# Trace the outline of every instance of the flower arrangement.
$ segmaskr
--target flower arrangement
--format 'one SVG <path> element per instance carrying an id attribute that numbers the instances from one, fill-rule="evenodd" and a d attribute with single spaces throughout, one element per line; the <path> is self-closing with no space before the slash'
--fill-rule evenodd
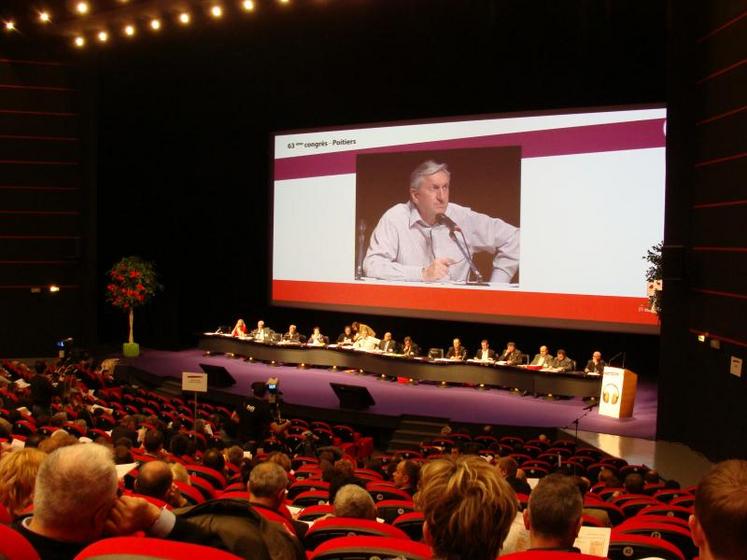
<path id="1" fill-rule="evenodd" d="M 127 312 L 129 320 L 129 342 L 125 346 L 125 355 L 138 355 L 139 349 L 134 342 L 134 308 L 145 304 L 152 298 L 161 287 L 158 282 L 154 265 L 150 262 L 135 256 L 121 258 L 107 273 L 109 280 L 106 289 L 106 300 L 114 306 Z"/>

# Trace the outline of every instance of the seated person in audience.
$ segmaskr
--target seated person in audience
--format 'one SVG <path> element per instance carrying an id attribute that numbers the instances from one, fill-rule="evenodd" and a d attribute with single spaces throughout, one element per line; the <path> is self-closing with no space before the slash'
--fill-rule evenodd
<path id="1" fill-rule="evenodd" d="M 587 363 L 585 369 L 585 373 L 595 373 L 600 374 L 604 373 L 604 368 L 606 364 L 602 359 L 602 354 L 598 351 L 594 351 L 592 358 Z"/>
<path id="2" fill-rule="evenodd" d="M 285 504 L 285 498 L 288 485 L 288 476 L 285 470 L 278 463 L 266 461 L 255 466 L 251 471 L 248 483 L 248 489 L 250 493 L 250 502 L 254 508 L 269 510 L 288 518 L 292 522 L 297 536 L 302 539 L 309 525 L 301 521 L 292 520 L 290 513 Z"/>
<path id="3" fill-rule="evenodd" d="M 396 353 L 398 348 L 397 341 L 393 340 L 391 332 L 386 332 L 383 339 L 379 342 L 379 350 L 386 353 Z"/>
<path id="4" fill-rule="evenodd" d="M 601 508 L 594 508 L 592 502 L 587 506 L 585 503 L 582 513 L 583 515 L 587 515 L 597 519 L 604 527 L 610 527 L 611 525 L 608 512 Z M 587 478 L 583 476 L 573 476 L 573 480 L 580 493 L 583 502 L 589 491 L 591 486 L 591 481 Z"/>
<path id="5" fill-rule="evenodd" d="M 225 476 L 227 476 L 225 468 L 225 459 L 221 451 L 215 448 L 210 448 L 205 451 L 202 458 L 202 465 L 206 467 L 211 468 L 216 471 Z"/>
<path id="6" fill-rule="evenodd" d="M 481 347 L 477 351 L 474 359 L 482 361 L 495 361 L 495 351 L 489 348 L 489 343 L 487 339 L 483 339 L 481 342 Z"/>
<path id="7" fill-rule="evenodd" d="M 598 482 L 603 482 L 606 488 L 620 488 L 621 484 L 618 478 L 614 472 L 610 469 L 602 468 L 599 472 L 597 479 Z"/>
<path id="8" fill-rule="evenodd" d="M 649 469 L 644 475 L 644 482 L 647 484 L 658 484 L 662 482 L 660 475 L 656 469 Z"/>
<path id="9" fill-rule="evenodd" d="M 168 463 L 158 460 L 145 463 L 140 468 L 134 484 L 134 489 L 137 494 L 154 498 L 166 503 L 175 508 L 183 507 L 187 505 L 187 501 L 173 483 L 174 480 L 173 473 Z"/>
<path id="10" fill-rule="evenodd" d="M 530 550 L 538 550 L 576 552 L 581 551 L 573 546 L 580 529 L 583 506 L 583 501 L 576 485 L 571 477 L 557 473 L 553 473 L 542 478 L 530 495 L 528 505 L 524 513 L 525 524 L 530 533 Z"/>
<path id="11" fill-rule="evenodd" d="M 354 348 L 369 351 L 373 351 L 377 349 L 380 341 L 372 333 L 374 332 L 364 325 L 360 325 L 357 337 L 353 346 Z"/>
<path id="12" fill-rule="evenodd" d="M 159 459 L 166 459 L 168 455 L 163 448 L 164 441 L 164 437 L 162 432 L 158 430 L 151 430 L 146 431 L 143 443 L 144 454 Z"/>
<path id="13" fill-rule="evenodd" d="M 368 491 L 358 485 L 352 484 L 348 484 L 343 486 L 338 490 L 334 499 L 333 505 L 334 517 L 341 517 L 371 520 L 376 520 L 377 513 L 374 501 Z"/>
<path id="14" fill-rule="evenodd" d="M 137 446 L 138 442 L 137 422 L 134 416 L 128 415 L 124 415 L 121 419 L 119 424 L 112 429 L 111 436 L 111 441 L 118 444 L 122 438 L 127 438 L 129 441 L 130 447 Z"/>
<path id="15" fill-rule="evenodd" d="M 412 460 L 400 460 L 396 468 L 392 475 L 392 481 L 398 489 L 406 491 L 412 496 L 417 491 L 420 469 L 421 468 L 419 464 Z"/>
<path id="16" fill-rule="evenodd" d="M 297 326 L 294 324 L 290 324 L 288 330 L 283 336 L 282 340 L 286 342 L 290 342 L 297 343 L 302 342 L 301 338 L 301 334 L 297 330 Z"/>
<path id="17" fill-rule="evenodd" d="M 145 530 L 151 536 L 190 540 L 194 542 L 207 538 L 206 533 L 175 517 L 173 513 L 159 508 L 143 499 L 124 496 L 117 498 L 118 480 L 111 453 L 107 448 L 96 444 L 89 443 L 69 446 L 52 453 L 43 461 L 38 473 L 33 501 L 34 514 L 17 522 L 15 527 L 33 546 L 41 558 L 48 560 L 72 560 L 88 543 L 101 539 L 105 530 L 110 535 L 123 535 Z"/>
<path id="18" fill-rule="evenodd" d="M 642 475 L 638 473 L 629 473 L 625 478 L 623 483 L 623 487 L 626 494 L 630 494 L 645 495 L 645 484 L 644 479 Z"/>
<path id="19" fill-rule="evenodd" d="M 419 345 L 415 344 L 410 336 L 406 336 L 404 339 L 403 344 L 400 350 L 400 353 L 405 356 L 410 357 L 418 356 L 420 352 Z"/>
<path id="20" fill-rule="evenodd" d="M 522 357 L 520 350 L 517 349 L 515 342 L 508 342 L 506 348 L 497 359 L 498 363 L 509 365 L 517 365 L 521 363 Z"/>
<path id="21" fill-rule="evenodd" d="M 338 336 L 337 341 L 337 345 L 352 345 L 354 341 L 354 334 L 350 325 L 346 325 L 343 332 Z"/>
<path id="22" fill-rule="evenodd" d="M 690 516 L 689 523 L 693 540 L 699 550 L 699 560 L 747 560 L 747 461 L 734 459 L 718 463 L 703 477 L 697 488 L 694 509 L 694 515 Z"/>
<path id="23" fill-rule="evenodd" d="M 243 319 L 238 319 L 232 331 L 231 332 L 231 336 L 236 337 L 243 337 L 248 335 L 248 329 Z"/>
<path id="24" fill-rule="evenodd" d="M 540 366 L 543 368 L 548 368 L 553 367 L 554 359 L 550 353 L 547 346 L 544 345 L 539 348 L 539 353 L 535 355 L 530 365 L 535 366 Z"/>
<path id="25" fill-rule="evenodd" d="M 461 345 L 461 340 L 458 338 L 454 338 L 452 346 L 448 350 L 446 357 L 447 359 L 456 360 L 465 360 L 467 355 L 467 351 L 465 347 Z"/>
<path id="26" fill-rule="evenodd" d="M 558 349 L 556 358 L 553 362 L 553 369 L 558 372 L 566 372 L 574 370 L 574 364 L 573 360 L 568 357 L 564 349 Z"/>
<path id="27" fill-rule="evenodd" d="M 343 486 L 352 484 L 365 487 L 365 482 L 354 475 L 354 471 L 355 467 L 352 462 L 346 459 L 339 459 L 334 464 L 333 472 L 329 476 L 329 503 L 334 503 L 336 494 Z"/>
<path id="28" fill-rule="evenodd" d="M 4 453 L 0 462 L 0 502 L 7 510 L 13 518 L 17 517 L 31 504 L 33 497 L 36 477 L 41 464 L 47 454 L 37 449 L 31 448 L 26 448 Z"/>
<path id="29" fill-rule="evenodd" d="M 473 560 L 496 560 L 517 511 L 517 505 L 514 493 L 494 468 L 479 456 L 463 456 L 456 460 L 438 459 L 425 464 L 421 470 L 420 488 L 415 497 L 416 506 L 424 514 L 423 541 L 433 548 L 435 558 L 457 558 Z"/>
<path id="30" fill-rule="evenodd" d="M 518 476 L 519 469 L 516 460 L 509 456 L 501 457 L 496 463 L 496 467 L 499 473 L 506 481 L 516 493 L 528 495 L 531 492 L 531 488 L 525 478 Z"/>
<path id="31" fill-rule="evenodd" d="M 118 445 L 113 448 L 113 453 L 115 464 L 119 465 L 126 464 L 130 464 L 134 462 L 134 459 L 131 451 L 131 447 L 124 445 Z"/>
<path id="32" fill-rule="evenodd" d="M 311 334 L 308 339 L 308 344 L 316 346 L 322 346 L 326 344 L 327 340 L 325 336 L 320 332 L 320 327 L 314 326 Z"/>
<path id="33" fill-rule="evenodd" d="M 251 331 L 250 335 L 257 341 L 262 342 L 270 339 L 272 332 L 270 328 L 265 326 L 264 320 L 259 320 L 255 329 Z"/>

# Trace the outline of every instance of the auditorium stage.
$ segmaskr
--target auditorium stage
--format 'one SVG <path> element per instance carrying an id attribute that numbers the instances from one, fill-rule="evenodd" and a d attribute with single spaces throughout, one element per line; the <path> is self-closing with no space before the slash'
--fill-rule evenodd
<path id="1" fill-rule="evenodd" d="M 160 377 L 172 377 L 180 379 L 183 371 L 201 372 L 199 364 L 206 363 L 225 367 L 237 382 L 234 386 L 220 390 L 237 395 L 250 395 L 252 382 L 265 381 L 271 376 L 279 378 L 284 400 L 289 404 L 335 410 L 339 409 L 339 402 L 329 383 L 340 383 L 366 387 L 377 403 L 366 411 L 371 414 L 397 417 L 404 414 L 431 417 L 446 418 L 455 423 L 487 424 L 549 428 L 573 428 L 573 421 L 584 413 L 585 402 L 580 397 L 567 400 L 544 400 L 529 396 L 523 397 L 500 390 L 479 390 L 471 388 L 452 386 L 444 388 L 425 384 L 411 385 L 379 380 L 375 377 L 322 369 L 275 366 L 229 358 L 223 355 L 204 356 L 201 350 L 195 349 L 173 352 L 144 349 L 138 358 L 121 360 L 121 364 L 130 366 Z M 580 420 L 579 430 L 647 439 L 654 439 L 656 434 L 657 388 L 655 382 L 640 378 L 633 418 L 620 420 L 600 416 L 596 409 Z"/>

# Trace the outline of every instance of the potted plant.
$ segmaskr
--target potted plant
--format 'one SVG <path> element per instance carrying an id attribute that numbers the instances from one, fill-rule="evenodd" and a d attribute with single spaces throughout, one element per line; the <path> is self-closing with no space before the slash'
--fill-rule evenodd
<path id="1" fill-rule="evenodd" d="M 143 305 L 149 301 L 161 287 L 158 283 L 155 268 L 152 263 L 135 256 L 121 258 L 107 273 L 109 280 L 106 290 L 106 298 L 114 307 L 122 309 L 128 314 L 129 326 L 129 335 L 128 342 L 123 344 L 123 354 L 127 357 L 135 357 L 139 355 L 139 345 L 134 342 L 134 308 Z"/>

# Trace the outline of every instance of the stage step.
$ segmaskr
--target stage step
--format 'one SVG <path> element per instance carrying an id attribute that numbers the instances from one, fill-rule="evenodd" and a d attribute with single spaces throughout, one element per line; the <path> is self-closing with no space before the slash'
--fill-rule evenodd
<path id="1" fill-rule="evenodd" d="M 417 449 L 421 442 L 429 440 L 439 436 L 443 427 L 449 423 L 449 418 L 423 417 L 405 415 L 401 417 L 400 421 L 387 446 L 387 452 L 395 452 L 404 449 Z"/>

